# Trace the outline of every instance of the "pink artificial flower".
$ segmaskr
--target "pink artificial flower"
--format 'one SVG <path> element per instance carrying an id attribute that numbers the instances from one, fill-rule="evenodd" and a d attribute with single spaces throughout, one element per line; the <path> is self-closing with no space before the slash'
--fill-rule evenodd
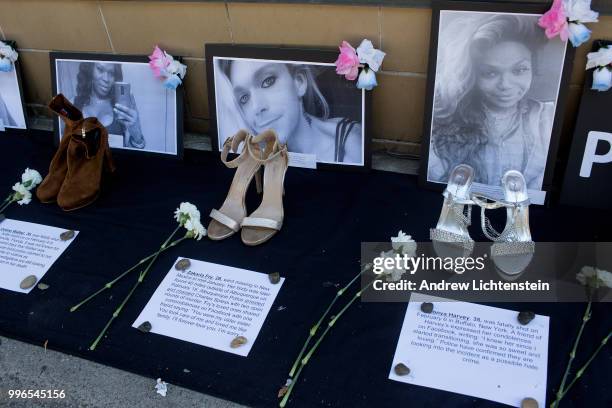
<path id="1" fill-rule="evenodd" d="M 359 59 L 354 48 L 347 42 L 343 41 L 340 47 L 340 54 L 335 62 L 337 74 L 344 75 L 347 80 L 355 80 L 358 76 Z"/>
<path id="2" fill-rule="evenodd" d="M 162 71 L 166 69 L 166 68 L 172 61 L 167 57 L 166 53 L 162 50 L 156 45 L 153 53 L 149 57 L 149 61 L 150 59 L 149 65 L 153 72 L 154 76 L 158 78 L 162 76 Z"/>
<path id="3" fill-rule="evenodd" d="M 539 27 L 545 28 L 545 34 L 550 39 L 558 35 L 560 36 L 561 40 L 566 41 L 569 36 L 569 32 L 566 12 L 563 5 L 563 0 L 554 0 L 551 9 L 539 18 L 538 23 Z"/>

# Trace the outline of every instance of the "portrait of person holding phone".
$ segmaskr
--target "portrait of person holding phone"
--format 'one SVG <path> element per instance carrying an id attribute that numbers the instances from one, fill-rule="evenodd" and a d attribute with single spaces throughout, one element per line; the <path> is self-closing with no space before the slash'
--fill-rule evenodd
<path id="1" fill-rule="evenodd" d="M 76 89 L 76 95 L 73 104 L 81 110 L 86 117 L 90 116 L 97 117 L 111 135 L 123 135 L 123 147 L 141 149 L 145 149 L 146 141 L 142 131 L 139 113 L 134 96 L 131 92 L 129 83 L 123 82 L 123 74 L 121 64 L 101 62 L 81 62 L 78 69 Z"/>

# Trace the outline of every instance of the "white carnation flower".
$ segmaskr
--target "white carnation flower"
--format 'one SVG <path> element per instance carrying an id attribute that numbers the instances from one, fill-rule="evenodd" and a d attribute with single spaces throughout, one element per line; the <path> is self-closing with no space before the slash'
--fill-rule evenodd
<path id="1" fill-rule="evenodd" d="M 175 218 L 179 224 L 183 225 L 189 220 L 195 220 L 200 221 L 200 213 L 196 206 L 188 202 L 182 202 L 179 207 L 175 212 Z"/>
<path id="2" fill-rule="evenodd" d="M 576 276 L 576 278 L 582 285 L 596 287 L 606 286 L 612 289 L 612 273 L 607 271 L 592 267 L 593 266 L 584 266 Z"/>
<path id="3" fill-rule="evenodd" d="M 385 276 L 386 280 L 394 282 L 400 280 L 402 276 L 406 271 L 402 268 L 398 268 L 396 264 L 395 265 L 396 253 L 392 250 L 385 252 L 381 252 L 380 257 L 384 259 L 389 258 L 394 259 L 394 266 L 390 269 L 384 268 L 381 274 Z"/>
<path id="4" fill-rule="evenodd" d="M 395 251 L 407 255 L 411 257 L 415 256 L 417 248 L 416 242 L 412 239 L 410 235 L 405 234 L 401 229 L 396 237 L 391 237 L 392 246 Z"/>
<path id="5" fill-rule="evenodd" d="M 204 236 L 205 236 L 207 232 L 206 230 L 201 223 L 199 219 L 188 219 L 184 225 L 184 226 L 193 237 L 194 239 L 199 240 Z"/>
<path id="6" fill-rule="evenodd" d="M 31 190 L 35 187 L 42 182 L 42 178 L 38 171 L 31 169 L 27 168 L 22 175 L 21 178 L 23 186 L 29 190 Z"/>
<path id="7" fill-rule="evenodd" d="M 26 205 L 30 203 L 32 198 L 32 194 L 31 193 L 24 185 L 20 183 L 16 183 L 12 188 L 15 192 L 14 195 L 14 199 L 18 201 L 16 202 L 20 205 Z"/>

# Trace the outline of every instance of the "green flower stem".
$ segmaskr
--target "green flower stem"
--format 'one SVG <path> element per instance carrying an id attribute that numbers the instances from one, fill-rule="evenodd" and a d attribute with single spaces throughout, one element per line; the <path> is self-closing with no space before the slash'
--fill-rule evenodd
<path id="1" fill-rule="evenodd" d="M 108 282 L 100 289 L 83 300 L 81 302 L 70 308 L 70 312 L 74 312 L 83 305 L 98 295 L 106 290 L 110 289 L 115 283 L 140 266 L 147 261 L 164 251 L 174 246 L 185 238 L 181 238 L 174 241 L 163 248 L 161 248 L 157 251 L 142 259 L 136 264 L 112 280 Z"/>
<path id="2" fill-rule="evenodd" d="M 301 364 L 296 374 L 288 388 L 279 405 L 281 408 L 285 407 L 291 393 L 304 366 L 307 364 L 319 345 L 337 321 L 354 302 L 361 296 L 362 292 L 368 289 L 376 280 L 375 278 L 362 290 L 358 291 L 344 307 L 334 316 L 330 320 L 326 328 L 306 355 L 301 361 Z M 359 274 L 363 273 L 363 271 Z"/>
<path id="3" fill-rule="evenodd" d="M 574 360 L 577 349 L 585 326 L 591 316 L 591 311 L 592 301 L 589 300 L 583 316 L 582 323 L 576 338 L 571 352 L 569 356 L 569 360 L 560 386 L 557 392 L 555 401 L 551 404 L 551 408 L 556 408 L 565 392 L 565 386 L 573 360 Z"/>
<path id="4" fill-rule="evenodd" d="M 14 195 L 10 195 L 3 203 L 0 207 L 0 213 L 3 213 L 10 204 L 17 201 L 13 196 Z"/>
<path id="5" fill-rule="evenodd" d="M 144 278 L 151 267 L 155 262 L 161 251 L 158 251 L 148 264 L 144 271 L 140 273 L 138 279 L 122 302 L 114 312 L 109 320 L 98 336 L 95 340 L 91 345 L 89 349 L 92 351 L 96 348 L 98 344 L 105 334 L 112 323 L 118 316 L 133 294 Z M 162 245 L 161 249 L 166 249 L 166 245 L 168 247 L 174 246 L 185 239 L 187 239 L 186 236 L 182 238 L 175 241 L 171 244 L 168 244 L 169 239 Z M 170 238 L 178 231 L 178 227 L 171 236 Z"/>
<path id="6" fill-rule="evenodd" d="M 587 361 L 577 372 L 574 378 L 564 390 L 560 397 L 556 400 L 558 404 L 563 397 L 564 397 L 569 390 L 578 380 L 594 359 L 598 354 L 605 346 L 612 335 L 612 329 L 605 338 L 603 338 L 598 347 L 595 351 Z"/>
<path id="7" fill-rule="evenodd" d="M 369 269 L 367 266 L 362 268 L 361 272 L 354 277 L 350 282 L 337 292 L 333 300 L 332 300 L 323 314 L 317 322 L 310 330 L 309 335 L 304 344 L 289 373 L 289 377 L 293 377 L 302 359 L 302 357 L 308 346 L 320 327 L 320 326 L 329 313 L 331 309 L 338 300 L 344 293 L 347 289 L 351 287 L 364 272 Z"/>

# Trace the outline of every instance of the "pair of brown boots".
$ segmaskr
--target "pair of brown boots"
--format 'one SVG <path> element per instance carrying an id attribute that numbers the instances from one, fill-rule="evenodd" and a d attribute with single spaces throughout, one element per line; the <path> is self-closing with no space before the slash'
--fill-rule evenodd
<path id="1" fill-rule="evenodd" d="M 58 148 L 51 162 L 48 174 L 36 191 L 36 195 L 41 202 L 48 203 L 56 201 L 63 210 L 69 211 L 81 208 L 90 204 L 96 200 L 99 194 L 103 170 L 111 172 L 115 170 L 108 142 L 108 131 L 95 117 L 83 118 L 82 112 L 68 101 L 63 95 L 59 94 L 53 98 L 48 107 L 63 119 L 65 126 L 63 135 Z"/>

